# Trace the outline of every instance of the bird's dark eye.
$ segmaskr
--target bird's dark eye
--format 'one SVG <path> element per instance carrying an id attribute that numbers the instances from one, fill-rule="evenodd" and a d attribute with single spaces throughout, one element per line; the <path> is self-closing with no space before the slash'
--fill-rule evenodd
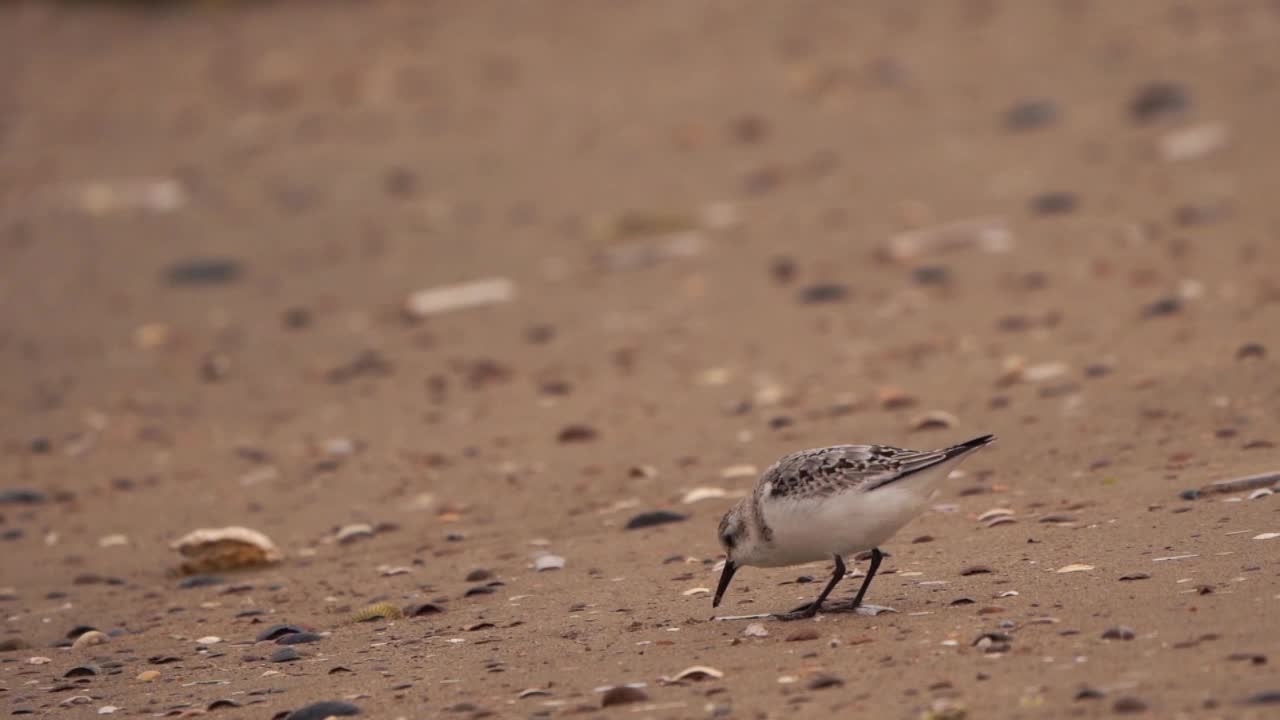
<path id="1" fill-rule="evenodd" d="M 730 534 L 727 533 L 721 536 L 721 540 L 725 547 L 732 549 L 734 546 L 735 541 L 734 537 Z"/>

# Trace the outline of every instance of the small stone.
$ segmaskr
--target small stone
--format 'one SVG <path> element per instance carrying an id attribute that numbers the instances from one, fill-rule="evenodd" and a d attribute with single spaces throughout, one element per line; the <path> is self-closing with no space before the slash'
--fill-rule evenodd
<path id="1" fill-rule="evenodd" d="M 202 645 L 213 645 L 222 642 L 222 638 L 210 635 L 211 636 L 204 636 L 196 640 L 196 643 Z"/>
<path id="2" fill-rule="evenodd" d="M 629 704 L 646 701 L 650 698 L 642 689 L 624 685 L 612 687 L 602 695 L 602 707 L 606 707 Z"/>
<path id="3" fill-rule="evenodd" d="M 844 686 L 844 681 L 836 676 L 825 674 L 819 674 L 812 677 L 806 686 L 812 690 L 825 689 Z"/>
<path id="4" fill-rule="evenodd" d="M 557 441 L 564 444 L 589 442 L 595 440 L 598 436 L 598 432 L 590 426 L 579 424 L 564 426 L 557 435 Z"/>
<path id="5" fill-rule="evenodd" d="M 63 678 L 88 677 L 99 675 L 101 671 L 99 667 L 92 664 L 86 664 L 73 667 L 65 672 Z"/>
<path id="6" fill-rule="evenodd" d="M 495 304 L 505 303 L 514 299 L 516 292 L 515 284 L 511 280 L 504 278 L 489 278 L 466 283 L 437 287 L 418 291 L 410 295 L 405 302 L 404 309 L 407 316 L 412 319 L 422 319 L 434 315 Z"/>
<path id="7" fill-rule="evenodd" d="M 222 584 L 225 582 L 224 578 L 215 575 L 201 574 L 197 574 L 181 579 L 177 584 L 178 589 L 189 589 L 214 586 Z"/>
<path id="8" fill-rule="evenodd" d="M 159 678 L 161 674 L 160 671 L 154 670 L 147 670 L 140 673 L 136 676 L 136 680 L 143 682 L 152 682 Z"/>
<path id="9" fill-rule="evenodd" d="M 1242 702 L 1242 704 L 1249 705 L 1280 705 L 1280 690 L 1271 690 L 1257 693 L 1246 698 Z"/>
<path id="10" fill-rule="evenodd" d="M 797 298 L 801 304 L 818 304 L 839 302 L 847 299 L 850 293 L 846 285 L 838 283 L 819 283 L 802 288 L 799 292 Z"/>
<path id="11" fill-rule="evenodd" d="M 688 516 L 665 510 L 658 510 L 638 514 L 632 517 L 625 526 L 626 530 L 640 529 L 687 520 Z"/>
<path id="12" fill-rule="evenodd" d="M 1237 360 L 1256 359 L 1264 359 L 1266 356 L 1266 348 L 1261 343 L 1251 342 L 1240 346 L 1237 350 L 1235 356 Z"/>
<path id="13" fill-rule="evenodd" d="M 1071 564 L 1057 569 L 1055 572 L 1061 574 L 1087 571 L 1091 571 L 1095 567 L 1084 564 Z"/>
<path id="14" fill-rule="evenodd" d="M 1105 692 L 1096 688 L 1088 686 L 1084 686 L 1078 691 L 1074 697 L 1076 701 L 1084 700 L 1099 699 L 1103 698 L 1105 696 Z"/>
<path id="15" fill-rule="evenodd" d="M 284 635 L 275 640 L 276 644 L 285 646 L 289 645 L 306 644 L 318 642 L 324 639 L 324 636 L 311 632 L 298 632 Z"/>
<path id="16" fill-rule="evenodd" d="M 238 260 L 222 258 L 196 258 L 175 263 L 166 270 L 166 279 L 170 286 L 206 286 L 230 284 L 238 280 L 242 274 L 242 265 Z"/>
<path id="17" fill-rule="evenodd" d="M 119 708 L 116 706 L 106 705 L 101 707 L 97 710 L 97 714 L 101 715 L 114 714 Z"/>
<path id="18" fill-rule="evenodd" d="M 472 597 L 482 595 L 494 594 L 496 592 L 495 588 L 485 585 L 479 585 L 467 589 L 464 593 L 464 597 Z"/>
<path id="19" fill-rule="evenodd" d="M 338 701 L 322 701 L 305 706 L 288 714 L 282 720 L 325 720 L 330 717 L 339 716 L 352 716 L 361 714 L 360 708 L 350 703 Z"/>
<path id="20" fill-rule="evenodd" d="M 1229 143 L 1230 134 L 1227 126 L 1216 123 L 1206 123 L 1169 131 L 1158 140 L 1159 152 L 1166 162 L 1176 162 L 1196 160 L 1210 155 L 1225 147 Z"/>
<path id="21" fill-rule="evenodd" d="M 1190 107 L 1190 98 L 1181 85 L 1168 82 L 1152 82 L 1138 89 L 1130 104 L 1130 111 L 1135 121 L 1140 124 L 1148 124 L 1180 114 Z"/>
<path id="22" fill-rule="evenodd" d="M 259 642 L 270 641 L 276 640 L 285 635 L 305 632 L 305 629 L 297 625 L 289 624 L 276 624 L 268 627 L 258 633 L 255 639 Z"/>
<path id="23" fill-rule="evenodd" d="M 1033 213 L 1040 215 L 1047 215 L 1068 214 L 1074 212 L 1078 207 L 1079 203 L 1078 196 L 1069 192 L 1048 192 L 1033 197 L 1030 203 L 1030 208 Z"/>
<path id="24" fill-rule="evenodd" d="M 278 663 L 289 662 L 298 660 L 302 657 L 297 651 L 290 647 L 284 647 L 272 653 L 269 657 L 269 662 Z"/>
<path id="25" fill-rule="evenodd" d="M 913 431 L 920 431 L 946 429 L 952 428 L 959 424 L 959 420 L 954 414 L 940 410 L 933 410 L 918 415 L 911 419 L 908 427 Z"/>
<path id="26" fill-rule="evenodd" d="M 918 284 L 924 286 L 948 286 L 951 282 L 950 272 L 946 266 L 930 265 L 916 267 L 912 272 L 913 280 Z"/>
<path id="27" fill-rule="evenodd" d="M 31 505 L 42 504 L 48 501 L 48 496 L 41 491 L 27 488 L 12 488 L 0 490 L 0 505 Z"/>
<path id="28" fill-rule="evenodd" d="M 770 273 L 773 279 L 777 284 L 782 285 L 788 284 L 794 280 L 796 273 L 796 265 L 794 260 L 788 257 L 782 256 L 773 258 L 770 265 Z"/>
<path id="29" fill-rule="evenodd" d="M 1004 114 L 1004 126 L 1011 131 L 1027 131 L 1046 127 L 1055 123 L 1058 116 L 1057 106 L 1052 100 L 1039 98 L 1020 101 L 1008 109 Z"/>
<path id="30" fill-rule="evenodd" d="M 226 708 L 237 708 L 241 707 L 240 703 L 232 699 L 223 698 L 213 701 L 205 708 L 209 711 L 213 711 Z"/>
<path id="31" fill-rule="evenodd" d="M 1130 696 L 1118 698 L 1113 705 L 1114 712 L 1121 714 L 1132 714 L 1145 712 L 1148 708 L 1147 704 L 1142 700 L 1138 698 Z"/>
<path id="32" fill-rule="evenodd" d="M 982 565 L 977 565 L 971 566 L 965 568 L 960 571 L 960 576 L 968 576 L 982 574 L 988 574 L 992 573 L 992 569 L 990 567 Z"/>
<path id="33" fill-rule="evenodd" d="M 437 604 L 428 602 L 426 603 L 417 603 L 407 606 L 404 610 L 405 617 L 418 617 L 435 614 L 439 614 L 444 612 L 444 608 Z"/>
<path id="34" fill-rule="evenodd" d="M 1145 318 L 1150 318 L 1167 316 L 1179 313 L 1183 308 L 1183 302 L 1181 298 L 1174 296 L 1170 296 L 1152 302 L 1143 307 L 1141 315 Z"/>
<path id="35" fill-rule="evenodd" d="M 1117 626 L 1105 630 L 1102 635 L 1102 639 L 1119 640 L 1133 640 L 1135 637 L 1135 632 L 1130 628 L 1122 626 Z"/>
<path id="36" fill-rule="evenodd" d="M 767 637 L 770 633 L 762 623 L 750 623 L 744 630 L 742 634 L 748 637 Z"/>

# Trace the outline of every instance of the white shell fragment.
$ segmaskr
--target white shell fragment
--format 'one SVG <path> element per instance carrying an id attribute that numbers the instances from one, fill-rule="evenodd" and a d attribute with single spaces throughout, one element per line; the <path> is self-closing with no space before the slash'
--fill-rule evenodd
<path id="1" fill-rule="evenodd" d="M 565 567 L 566 561 L 562 556 L 551 554 L 545 554 L 537 557 L 534 561 L 534 569 L 539 572 L 562 569 Z"/>
<path id="2" fill-rule="evenodd" d="M 895 260 L 904 260 L 935 253 L 975 247 L 990 253 L 998 253 L 1010 251 L 1013 245 L 1013 235 L 1007 220 L 997 217 L 978 217 L 899 233 L 890 238 L 887 244 L 888 255 Z"/>
<path id="3" fill-rule="evenodd" d="M 405 302 L 405 310 L 412 318 L 421 318 L 459 310 L 511 301 L 515 295 L 515 284 L 507 278 L 490 278 L 470 282 L 425 289 L 412 293 Z"/>
<path id="4" fill-rule="evenodd" d="M 1258 540 L 1267 540 L 1271 539 L 1280 538 L 1280 533 L 1274 532 L 1270 532 L 1266 533 L 1263 533 L 1255 536 L 1251 539 Z"/>
<path id="5" fill-rule="evenodd" d="M 729 494 L 725 489 L 717 487 L 696 487 L 685 493 L 681 500 L 682 504 L 692 504 L 707 499 L 725 498 Z"/>
<path id="6" fill-rule="evenodd" d="M 705 666 L 692 666 L 679 672 L 673 677 L 661 677 L 662 683 L 667 684 L 689 680 L 698 681 L 708 679 L 720 679 L 724 677 L 724 673 L 716 668 Z"/>
<path id="7" fill-rule="evenodd" d="M 206 528 L 198 529 L 172 543 L 171 547 L 187 558 L 181 567 L 183 572 L 190 573 L 213 572 L 271 564 L 280 561 L 284 555 L 269 538 L 260 532 L 240 526 L 229 526 L 221 528 Z"/>
<path id="8" fill-rule="evenodd" d="M 1070 564 L 1057 569 L 1055 572 L 1060 574 L 1067 573 L 1087 571 L 1093 570 L 1094 566 L 1083 564 Z"/>
<path id="9" fill-rule="evenodd" d="M 980 522 L 986 522 L 998 517 L 1014 516 L 1014 510 L 1007 508 L 993 508 L 979 515 L 977 519 Z"/>
<path id="10" fill-rule="evenodd" d="M 712 592 L 709 588 L 701 587 L 694 587 L 696 588 L 691 588 L 682 592 L 682 595 L 688 597 L 695 596 L 708 595 Z"/>

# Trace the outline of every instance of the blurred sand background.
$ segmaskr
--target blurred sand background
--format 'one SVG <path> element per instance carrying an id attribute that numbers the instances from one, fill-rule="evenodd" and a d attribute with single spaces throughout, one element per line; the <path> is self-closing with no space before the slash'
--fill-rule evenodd
<path id="1" fill-rule="evenodd" d="M 1276 712 L 1280 612 L 1280 501 L 1257 487 L 1184 499 L 1179 493 L 1220 480 L 1280 470 L 1280 214 L 1279 210 L 1280 8 L 1275 2 L 932 1 L 928 2 L 491 2 L 5 3 L 0 9 L 0 581 L 0 707 L 42 717 L 227 715 L 264 718 L 325 700 L 350 702 L 371 717 L 721 717 L 1048 718 L 1128 714 L 1164 718 L 1262 718 Z M 899 612 L 782 624 L 711 621 L 718 515 L 783 452 L 849 441 L 936 447 L 988 432 L 999 435 L 896 539 L 868 600 Z M 233 524 L 265 532 L 286 556 L 270 568 L 179 577 L 172 542 L 192 530 Z M 722 609 L 734 615 L 784 610 L 813 596 L 827 566 L 742 571 Z M 482 281 L 500 293 L 493 303 L 446 311 L 405 307 L 417 291 Z M 276 622 L 317 633 L 316 641 L 288 646 L 254 639 Z M 353 623 L 353 615 L 378 602 L 442 612 Z M 682 521 L 626 530 L 636 515 L 675 512 Z"/>

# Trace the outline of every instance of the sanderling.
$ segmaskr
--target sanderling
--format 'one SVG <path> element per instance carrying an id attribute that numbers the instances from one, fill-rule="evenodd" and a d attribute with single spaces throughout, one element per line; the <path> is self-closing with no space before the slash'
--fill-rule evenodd
<path id="1" fill-rule="evenodd" d="M 751 495 L 741 500 L 722 517 L 718 532 L 726 559 L 712 605 L 717 608 L 736 570 L 741 566 L 782 567 L 834 558 L 835 568 L 832 577 L 815 601 L 776 617 L 786 620 L 813 617 L 846 571 L 845 556 L 870 550 L 870 565 L 864 580 L 848 610 L 858 610 L 883 557 L 879 546 L 922 510 L 931 497 L 938 481 L 946 477 L 966 455 L 994 441 L 994 435 L 986 435 L 943 449 L 921 451 L 878 445 L 843 445 L 805 450 L 782 457 L 760 476 Z"/>

